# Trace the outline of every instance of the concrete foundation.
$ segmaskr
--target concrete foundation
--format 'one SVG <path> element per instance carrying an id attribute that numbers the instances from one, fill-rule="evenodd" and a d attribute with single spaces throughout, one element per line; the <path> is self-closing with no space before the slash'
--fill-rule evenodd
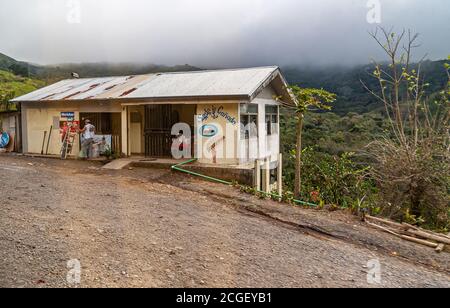
<path id="1" fill-rule="evenodd" d="M 246 185 L 253 186 L 254 180 L 254 170 L 250 167 L 228 167 L 224 166 L 193 163 L 194 164 L 184 165 L 182 168 L 186 170 L 227 181 L 235 181 L 241 184 Z M 155 168 L 167 169 L 174 165 L 179 164 L 180 161 L 168 159 L 142 159 L 133 161 L 128 165 L 132 167 L 150 168 L 154 169 Z"/>

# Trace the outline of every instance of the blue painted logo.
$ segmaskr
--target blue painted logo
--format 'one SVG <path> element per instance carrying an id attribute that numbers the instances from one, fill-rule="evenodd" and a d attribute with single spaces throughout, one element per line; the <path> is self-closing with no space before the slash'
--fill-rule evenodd
<path id="1" fill-rule="evenodd" d="M 201 128 L 201 132 L 200 132 L 203 137 L 207 137 L 209 138 L 214 136 L 218 134 L 219 130 L 218 130 L 217 126 L 210 124 L 206 124 L 208 125 L 203 125 Z"/>
<path id="2" fill-rule="evenodd" d="M 8 145 L 10 141 L 10 137 L 9 137 L 8 133 L 4 132 L 0 135 L 0 148 L 6 148 Z"/>

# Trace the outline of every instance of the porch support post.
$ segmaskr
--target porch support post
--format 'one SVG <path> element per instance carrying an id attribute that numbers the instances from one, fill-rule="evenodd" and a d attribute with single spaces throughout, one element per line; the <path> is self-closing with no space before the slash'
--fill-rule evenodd
<path id="1" fill-rule="evenodd" d="M 255 191 L 257 191 L 261 190 L 261 167 L 260 160 L 256 159 L 255 162 L 254 179 L 254 187 Z"/>
<path id="2" fill-rule="evenodd" d="M 121 119 L 121 143 L 122 147 L 121 151 L 125 156 L 129 156 L 128 145 L 128 107 L 126 106 L 122 106 Z"/>
<path id="3" fill-rule="evenodd" d="M 283 176 L 282 178 L 283 172 L 283 156 L 280 152 L 278 159 L 278 168 L 277 181 L 277 185 L 278 195 L 281 196 L 283 196 Z M 280 199 L 280 201 L 282 201 L 282 197 Z"/>
<path id="4" fill-rule="evenodd" d="M 264 166 L 264 191 L 268 193 L 271 192 L 270 185 L 270 157 L 269 157 L 265 159 Z"/>

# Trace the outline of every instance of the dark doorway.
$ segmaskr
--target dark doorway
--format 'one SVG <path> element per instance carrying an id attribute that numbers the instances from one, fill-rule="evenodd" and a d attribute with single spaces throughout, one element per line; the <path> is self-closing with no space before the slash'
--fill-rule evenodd
<path id="1" fill-rule="evenodd" d="M 147 105 L 145 109 L 145 127 L 144 131 L 145 141 L 145 155 L 148 157 L 171 157 L 171 146 L 172 142 L 171 129 L 174 124 L 178 122 L 179 118 L 178 112 L 174 111 L 171 105 Z"/>

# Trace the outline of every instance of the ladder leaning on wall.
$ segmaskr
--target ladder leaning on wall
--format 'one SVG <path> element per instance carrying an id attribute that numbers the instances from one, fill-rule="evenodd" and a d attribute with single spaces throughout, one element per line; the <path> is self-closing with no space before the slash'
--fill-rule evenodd
<path id="1" fill-rule="evenodd" d="M 74 145 L 76 139 L 77 133 L 72 131 L 73 125 L 71 122 L 68 126 L 67 132 L 65 134 L 62 143 L 61 151 L 60 152 L 62 161 L 63 160 L 67 159 L 67 156 L 71 154 L 73 149 L 73 145 Z"/>

